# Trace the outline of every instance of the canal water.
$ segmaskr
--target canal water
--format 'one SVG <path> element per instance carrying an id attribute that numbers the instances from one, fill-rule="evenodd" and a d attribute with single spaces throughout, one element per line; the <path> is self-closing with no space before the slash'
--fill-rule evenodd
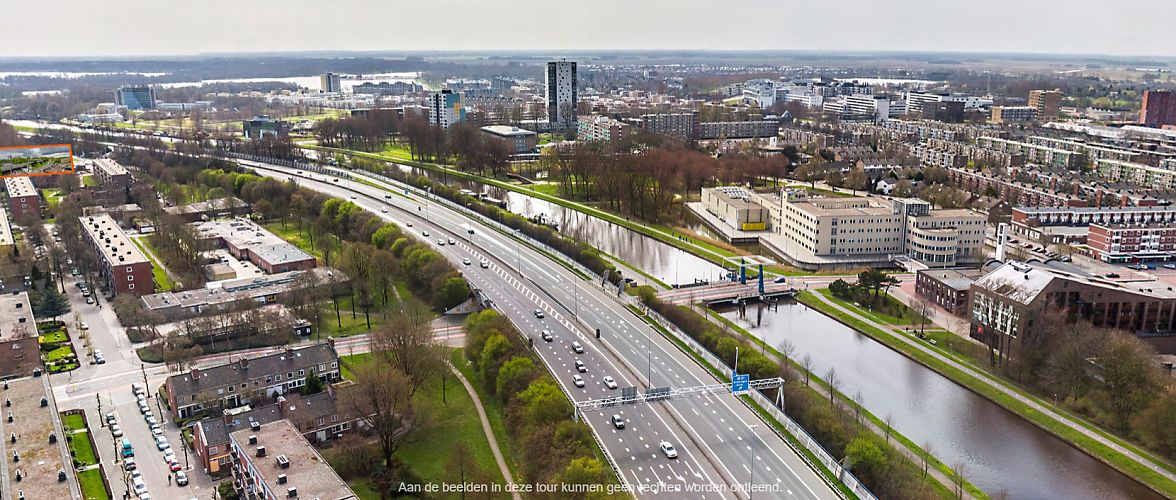
<path id="1" fill-rule="evenodd" d="M 619 258 L 667 284 L 688 284 L 698 280 L 714 281 L 721 278 L 724 273 L 723 269 L 710 262 L 655 239 L 590 215 L 520 193 L 422 169 L 399 165 L 403 171 L 426 176 L 451 186 L 483 193 L 491 197 L 506 201 L 508 211 L 530 218 L 541 216 L 547 221 L 557 224 L 560 232 L 578 240 L 583 241 L 608 254 Z M 644 277 L 633 276 L 638 282 L 643 283 Z"/>
<path id="2" fill-rule="evenodd" d="M 777 306 L 748 305 L 745 316 L 732 307 L 719 312 L 773 346 L 786 339 L 795 345 L 798 357 L 811 356 L 814 373 L 823 377 L 834 366 L 841 392 L 852 396 L 860 392 L 865 407 L 881 419 L 892 416 L 894 428 L 917 444 L 931 443 L 931 451 L 947 465 L 964 464 L 966 478 L 992 496 L 1005 491 L 1011 499 L 1154 499 L 1163 497 L 1015 415 L 866 336 L 802 304 L 786 301 Z"/>

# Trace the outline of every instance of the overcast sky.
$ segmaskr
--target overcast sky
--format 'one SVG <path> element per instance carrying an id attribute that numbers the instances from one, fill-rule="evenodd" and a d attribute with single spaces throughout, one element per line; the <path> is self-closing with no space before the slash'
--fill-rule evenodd
<path id="1" fill-rule="evenodd" d="M 464 50 L 662 49 L 879 50 L 1074 53 L 1129 55 L 1176 55 L 1175 3 L 1171 0 L 784 0 L 415 0 L 0 0 L 0 57 L 40 56 L 181 55 L 214 52 L 337 50 Z"/>

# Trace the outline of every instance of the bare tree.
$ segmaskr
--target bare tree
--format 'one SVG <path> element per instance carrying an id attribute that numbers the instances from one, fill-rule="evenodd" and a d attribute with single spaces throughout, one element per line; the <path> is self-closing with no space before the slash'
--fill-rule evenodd
<path id="1" fill-rule="evenodd" d="M 371 430 L 378 438 L 385 467 L 391 467 L 393 455 L 409 437 L 411 433 L 423 424 L 423 416 L 413 407 L 411 383 L 405 374 L 389 364 L 376 360 L 358 365 L 355 369 L 355 389 L 349 392 L 344 405 L 358 417 L 364 427 Z"/>
<path id="2" fill-rule="evenodd" d="M 811 355 L 807 354 L 801 359 L 801 364 L 805 372 L 805 384 L 807 388 L 810 384 L 813 367 L 813 360 Z"/>
<path id="3" fill-rule="evenodd" d="M 954 487 L 954 493 L 957 499 L 962 499 L 964 496 L 964 487 L 965 479 L 964 475 L 967 468 L 965 463 L 961 462 L 956 462 L 951 468 L 953 485 Z"/>
<path id="4" fill-rule="evenodd" d="M 885 438 L 887 443 L 889 443 L 893 429 L 892 425 L 894 420 L 893 415 L 888 413 L 883 422 L 883 430 L 885 434 Z"/>
<path id="5" fill-rule="evenodd" d="M 931 460 L 934 455 L 932 442 L 928 440 L 929 441 L 924 441 L 921 447 L 923 452 L 920 455 L 923 479 L 926 479 L 929 472 L 930 464 Z"/>
<path id="6" fill-rule="evenodd" d="M 835 406 L 835 400 L 840 381 L 838 380 L 835 367 L 830 367 L 826 374 L 826 382 L 829 388 L 829 398 L 831 407 Z"/>
<path id="7" fill-rule="evenodd" d="M 393 367 L 402 372 L 408 381 L 410 393 L 414 393 L 427 378 L 436 373 L 443 371 L 444 358 L 440 351 L 439 345 L 435 342 L 430 324 L 431 316 L 422 306 L 410 306 L 399 312 L 394 313 L 388 320 L 371 334 L 371 349 Z"/>

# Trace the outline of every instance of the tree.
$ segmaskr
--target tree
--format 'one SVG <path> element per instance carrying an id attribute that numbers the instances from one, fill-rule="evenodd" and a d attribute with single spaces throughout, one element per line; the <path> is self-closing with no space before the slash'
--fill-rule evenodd
<path id="1" fill-rule="evenodd" d="M 414 393 L 427 378 L 443 369 L 444 359 L 434 338 L 430 323 L 431 316 L 422 307 L 410 306 L 394 314 L 371 334 L 371 346 L 374 353 L 402 374 L 407 379 L 410 395 Z"/>
<path id="2" fill-rule="evenodd" d="M 470 290 L 464 278 L 457 276 L 446 278 L 438 292 L 439 296 L 438 301 L 442 309 L 449 309 L 458 305 L 465 301 L 469 296 Z"/>
<path id="3" fill-rule="evenodd" d="M 36 313 L 43 317 L 48 317 L 55 321 L 60 315 L 64 314 L 70 310 L 70 305 L 63 295 L 59 292 L 55 286 L 50 286 L 41 292 Z"/>
<path id="4" fill-rule="evenodd" d="M 552 482 L 558 484 L 581 485 L 599 485 L 608 484 L 613 481 L 612 473 L 599 459 L 592 457 L 579 457 L 572 460 L 568 465 Z M 610 498 L 605 491 L 595 492 L 590 491 L 582 492 L 577 490 L 565 498 L 582 499 L 598 499 Z"/>
<path id="5" fill-rule="evenodd" d="M 1169 388 L 1165 393 L 1133 419 L 1133 426 L 1149 446 L 1153 447 L 1169 456 L 1176 451 L 1176 392 Z"/>
<path id="6" fill-rule="evenodd" d="M 402 372 L 389 364 L 376 360 L 358 365 L 355 369 L 355 387 L 349 391 L 345 405 L 369 429 L 377 436 L 385 466 L 390 468 L 393 464 L 393 455 L 408 438 L 412 432 L 422 425 L 422 415 L 416 412 L 412 400 L 412 389 L 410 379 Z"/>
<path id="7" fill-rule="evenodd" d="M 305 384 L 302 392 L 306 395 L 321 393 L 325 386 L 324 382 L 315 372 L 311 372 L 306 378 Z"/>
<path id="8" fill-rule="evenodd" d="M 1154 362 L 1155 352 L 1148 344 L 1130 334 L 1116 333 L 1110 339 L 1097 361 L 1102 369 L 1105 390 L 1109 398 L 1111 407 L 1118 418 L 1121 425 L 1125 425 L 1129 418 L 1147 406 L 1158 392 L 1161 385 L 1158 369 Z"/>
<path id="9" fill-rule="evenodd" d="M 497 378 L 501 367 L 512 350 L 509 340 L 503 334 L 499 333 L 489 337 L 486 341 L 477 363 L 479 371 L 482 377 L 483 381 L 491 387 L 497 387 Z"/>
<path id="10" fill-rule="evenodd" d="M 499 370 L 496 382 L 496 394 L 505 402 L 509 402 L 511 397 L 525 388 L 536 375 L 535 363 L 528 357 L 516 356 L 505 362 Z"/>

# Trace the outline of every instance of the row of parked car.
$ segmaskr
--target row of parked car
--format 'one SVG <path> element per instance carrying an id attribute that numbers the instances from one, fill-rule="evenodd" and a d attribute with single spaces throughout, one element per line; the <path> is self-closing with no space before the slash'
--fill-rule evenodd
<path id="1" fill-rule="evenodd" d="M 137 405 L 152 434 L 157 449 L 163 453 L 164 460 L 175 475 L 175 485 L 184 486 L 188 484 L 188 479 L 162 430 L 161 424 L 156 418 L 147 401 L 147 392 L 145 384 L 133 383 L 132 390 L 137 399 Z M 124 437 L 121 441 L 121 453 L 123 460 L 123 468 L 130 480 L 131 490 L 139 500 L 148 500 L 152 498 L 136 461 L 134 448 L 129 438 Z M 105 417 L 113 435 L 117 438 L 123 436 L 123 431 L 114 412 L 110 412 Z"/>

